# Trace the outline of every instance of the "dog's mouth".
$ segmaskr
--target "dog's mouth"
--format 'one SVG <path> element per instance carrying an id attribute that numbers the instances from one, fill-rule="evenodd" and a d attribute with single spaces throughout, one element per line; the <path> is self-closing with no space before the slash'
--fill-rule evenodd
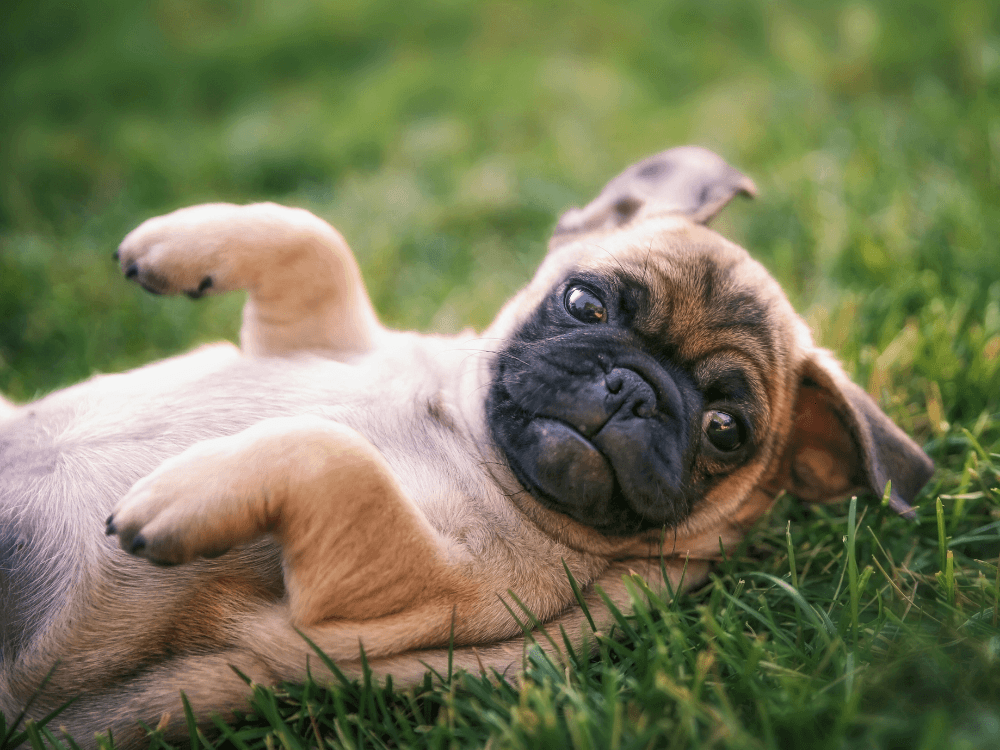
<path id="1" fill-rule="evenodd" d="M 672 379 L 663 386 L 630 367 L 614 367 L 552 380 L 526 369 L 511 372 L 501 365 L 490 401 L 494 433 L 517 479 L 537 501 L 607 535 L 626 535 L 677 523 L 691 511 L 686 489 L 689 409 Z"/>
<path id="2" fill-rule="evenodd" d="M 602 520 L 606 515 L 618 485 L 612 463 L 592 442 L 579 431 L 564 422 L 552 418 L 540 417 L 531 421 L 525 429 L 524 438 L 527 449 L 520 453 L 517 468 L 544 499 L 560 499 L 562 504 L 569 500 L 574 508 L 574 515 L 588 520 L 589 524 L 598 527 L 606 525 Z"/>

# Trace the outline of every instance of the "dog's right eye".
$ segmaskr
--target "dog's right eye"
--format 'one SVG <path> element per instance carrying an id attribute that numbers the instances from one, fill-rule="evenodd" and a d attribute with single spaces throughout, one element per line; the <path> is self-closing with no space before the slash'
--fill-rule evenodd
<path id="1" fill-rule="evenodd" d="M 602 323 L 607 322 L 607 311 L 602 301 L 590 290 L 581 286 L 573 286 L 568 289 L 565 295 L 564 302 L 567 311 L 575 318 L 585 323 Z"/>

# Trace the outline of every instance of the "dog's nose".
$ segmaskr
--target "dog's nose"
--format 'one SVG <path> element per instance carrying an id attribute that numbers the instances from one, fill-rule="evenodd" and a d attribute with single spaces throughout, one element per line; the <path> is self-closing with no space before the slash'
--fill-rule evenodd
<path id="1" fill-rule="evenodd" d="M 619 393 L 624 382 L 624 379 L 619 371 L 613 371 L 606 376 L 605 380 L 605 384 L 610 393 L 615 394 Z"/>
<path id="2" fill-rule="evenodd" d="M 633 370 L 624 368 L 616 368 L 607 374 L 604 383 L 610 395 L 619 397 L 615 401 L 617 407 L 615 411 L 625 411 L 641 418 L 649 418 L 656 412 L 657 404 L 656 394 L 653 388 L 643 377 Z"/>

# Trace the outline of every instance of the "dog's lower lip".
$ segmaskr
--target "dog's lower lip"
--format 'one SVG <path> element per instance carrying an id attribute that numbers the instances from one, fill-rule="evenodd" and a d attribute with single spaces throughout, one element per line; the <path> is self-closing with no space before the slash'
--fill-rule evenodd
<path id="1" fill-rule="evenodd" d="M 534 421 L 542 421 L 555 424 L 565 428 L 571 432 L 578 440 L 586 445 L 590 449 L 603 456 L 603 452 L 592 442 L 591 438 L 595 436 L 607 423 L 602 424 L 597 430 L 589 430 L 586 426 L 580 427 L 558 418 L 549 416 L 543 414 L 539 414 Z"/>
<path id="2" fill-rule="evenodd" d="M 593 437 L 599 434 L 604 428 L 618 413 L 627 403 L 623 401 L 618 406 L 602 414 L 590 424 L 574 424 L 558 414 L 550 414 L 543 410 L 535 415 L 536 419 L 540 418 L 559 423 L 579 434 L 581 438 L 592 446 L 594 450 L 600 450 L 590 441 Z"/>
<path id="3" fill-rule="evenodd" d="M 589 430 L 586 425 L 578 426 L 553 417 L 544 416 L 545 419 L 559 423 L 576 433 L 580 440 L 596 452 L 601 453 L 600 449 L 592 442 L 590 438 L 598 433 L 605 423 L 600 426 L 597 430 Z"/>

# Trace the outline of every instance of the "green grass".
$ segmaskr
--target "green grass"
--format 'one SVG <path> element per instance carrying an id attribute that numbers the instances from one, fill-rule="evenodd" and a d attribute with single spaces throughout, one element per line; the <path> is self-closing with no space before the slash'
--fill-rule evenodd
<path id="1" fill-rule="evenodd" d="M 377 307 L 390 325 L 448 331 L 483 325 L 535 268 L 558 212 L 586 200 L 625 165 L 671 144 L 696 143 L 713 148 L 756 179 L 762 197 L 727 209 L 716 227 L 751 250 L 780 280 L 821 341 L 932 456 L 940 470 L 920 498 L 917 524 L 895 518 L 872 497 L 849 506 L 806 507 L 784 497 L 750 540 L 699 590 L 660 600 L 637 589 L 635 612 L 602 639 L 598 658 L 575 655 L 567 666 L 534 659 L 520 688 L 447 674 L 410 693 L 356 684 L 259 689 L 251 718 L 222 734 L 226 746 L 291 747 L 326 743 L 346 747 L 865 747 L 1000 747 L 1000 481 L 1000 118 L 1000 5 L 985 0 L 866 2 L 709 0 L 412 2 L 286 0 L 268 5 L 209 0 L 39 2 L 11 5 L 0 31 L 0 390 L 22 401 L 100 371 L 130 367 L 237 331 L 239 298 L 191 302 L 151 298 L 121 281 L 109 257 L 123 234 L 146 217 L 201 200 L 275 200 L 309 207 L 341 228 L 357 253 Z M 36 748 L 59 722 L 24 736 Z"/>

